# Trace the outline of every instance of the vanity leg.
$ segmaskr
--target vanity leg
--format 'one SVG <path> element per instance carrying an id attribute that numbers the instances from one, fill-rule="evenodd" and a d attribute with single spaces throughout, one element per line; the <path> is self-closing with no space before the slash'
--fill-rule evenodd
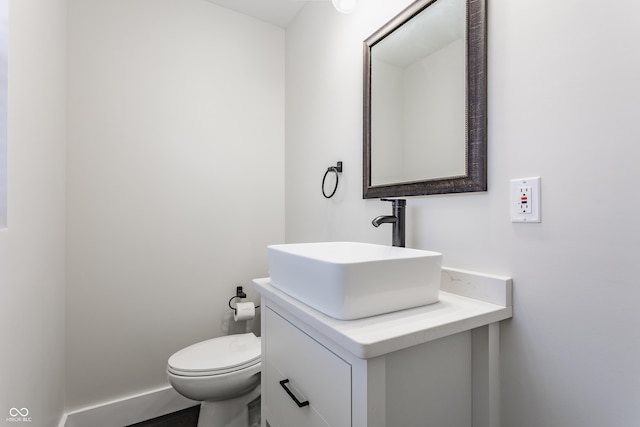
<path id="1" fill-rule="evenodd" d="M 472 427 L 500 427 L 500 384 L 499 365 L 500 335 L 499 322 L 472 330 Z"/>
<path id="2" fill-rule="evenodd" d="M 352 374 L 352 417 L 353 427 L 386 427 L 386 379 L 385 356 L 380 356 L 373 358 L 359 361 L 359 366 L 353 365 Z"/>
<path id="3" fill-rule="evenodd" d="M 488 324 L 488 354 L 489 358 L 488 362 L 489 390 L 489 427 L 500 427 L 500 377 L 499 373 L 500 351 L 500 328 L 499 323 Z"/>

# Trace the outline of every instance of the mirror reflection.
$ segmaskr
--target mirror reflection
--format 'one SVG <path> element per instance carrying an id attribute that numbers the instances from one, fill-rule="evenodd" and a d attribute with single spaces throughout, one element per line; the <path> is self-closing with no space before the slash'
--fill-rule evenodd
<path id="1" fill-rule="evenodd" d="M 374 45 L 371 49 L 371 87 L 375 89 L 371 97 L 371 184 L 375 186 L 448 177 L 464 176 L 466 172 L 465 145 L 465 5 L 463 0 L 438 0 Z"/>

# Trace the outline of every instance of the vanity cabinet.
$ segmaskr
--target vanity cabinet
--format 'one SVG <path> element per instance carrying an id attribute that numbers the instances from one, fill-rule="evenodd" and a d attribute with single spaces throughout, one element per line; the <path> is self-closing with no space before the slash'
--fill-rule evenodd
<path id="1" fill-rule="evenodd" d="M 265 387 L 264 395 L 268 397 L 263 404 L 268 413 L 267 418 L 272 427 L 295 427 L 299 426 L 320 427 L 347 427 L 351 425 L 351 366 L 346 362 L 293 325 L 267 306 L 264 311 L 266 328 L 264 336 L 268 335 L 263 355 L 263 376 L 262 381 Z"/>
<path id="2" fill-rule="evenodd" d="M 262 362 L 262 427 L 329 427 L 368 427 L 434 425 L 440 427 L 499 427 L 499 322 L 511 316 L 511 279 L 484 276 L 447 269 L 444 273 L 440 302 L 427 306 L 358 320 L 342 321 L 328 317 L 274 288 L 268 279 L 256 279 L 253 286 L 261 294 Z M 486 286 L 497 287 L 498 292 L 488 291 Z"/>

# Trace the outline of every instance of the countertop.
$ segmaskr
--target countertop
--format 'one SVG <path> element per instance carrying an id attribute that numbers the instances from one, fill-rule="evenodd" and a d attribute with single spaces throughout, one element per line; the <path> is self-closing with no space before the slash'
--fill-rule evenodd
<path id="1" fill-rule="evenodd" d="M 332 341 L 361 359 L 371 358 L 507 319 L 512 317 L 511 294 L 512 280 L 507 277 L 493 276 L 453 269 L 443 268 L 442 281 L 439 302 L 425 306 L 360 319 L 344 321 L 329 317 L 289 296 L 272 286 L 269 278 L 254 279 L 254 288 L 265 298 L 272 301 L 288 311 L 292 315 Z"/>

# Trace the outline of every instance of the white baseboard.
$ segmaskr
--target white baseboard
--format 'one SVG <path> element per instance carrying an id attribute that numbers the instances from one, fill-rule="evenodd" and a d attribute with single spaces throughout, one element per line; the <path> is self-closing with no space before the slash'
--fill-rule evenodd
<path id="1" fill-rule="evenodd" d="M 180 395 L 171 386 L 167 386 L 162 388 L 126 397 L 101 404 L 80 409 L 64 414 L 59 427 L 122 427 L 148 420 L 200 404 L 199 402 L 188 399 Z"/>

